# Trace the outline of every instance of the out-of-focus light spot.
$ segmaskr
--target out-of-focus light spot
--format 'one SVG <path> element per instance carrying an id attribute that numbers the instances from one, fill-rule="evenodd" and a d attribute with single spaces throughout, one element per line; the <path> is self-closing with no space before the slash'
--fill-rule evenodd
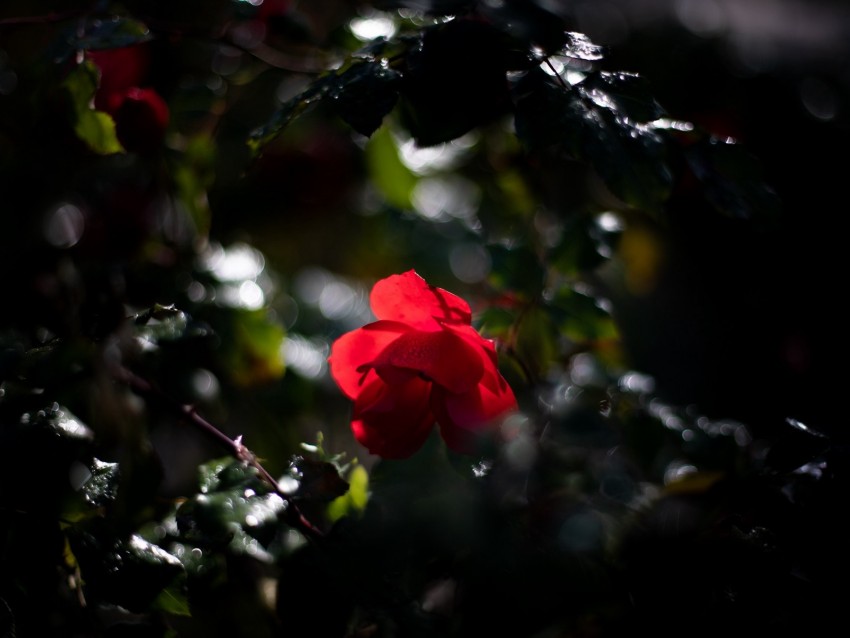
<path id="1" fill-rule="evenodd" d="M 339 281 L 334 281 L 325 286 L 320 295 L 318 302 L 318 306 L 321 313 L 327 318 L 333 320 L 340 319 L 350 314 L 354 307 L 356 299 L 356 293 L 351 287 L 344 283 Z"/>
<path id="2" fill-rule="evenodd" d="M 206 289 L 204 285 L 197 281 L 193 281 L 186 287 L 186 294 L 189 300 L 195 303 L 199 303 L 205 300 L 206 296 Z"/>
<path id="3" fill-rule="evenodd" d="M 650 376 L 634 371 L 630 371 L 623 375 L 619 380 L 619 385 L 622 390 L 629 392 L 642 394 L 655 392 L 655 380 Z"/>
<path id="4" fill-rule="evenodd" d="M 246 244 L 237 243 L 224 250 L 220 245 L 212 249 L 204 258 L 206 268 L 219 280 L 233 282 L 257 278 L 262 272 L 265 266 L 265 261 L 262 253 Z"/>
<path id="5" fill-rule="evenodd" d="M 294 334 L 285 338 L 282 347 L 282 354 L 288 368 L 301 376 L 310 379 L 317 379 L 326 373 L 329 348 L 326 342 L 316 339 L 309 340 L 299 335 Z"/>
<path id="6" fill-rule="evenodd" d="M 667 485 L 683 478 L 698 471 L 697 467 L 686 462 L 677 460 L 670 463 L 665 470 L 664 475 L 664 484 Z"/>
<path id="7" fill-rule="evenodd" d="M 294 477 L 290 476 L 283 476 L 278 481 L 278 488 L 283 494 L 290 495 L 296 493 L 300 486 L 300 481 Z"/>
<path id="8" fill-rule="evenodd" d="M 231 29 L 231 36 L 235 44 L 245 49 L 250 50 L 255 48 L 261 44 L 265 38 L 266 34 L 266 26 L 261 20 L 250 20 L 239 24 Z"/>
<path id="9" fill-rule="evenodd" d="M 584 387 L 604 387 L 607 383 L 605 372 L 597 359 L 591 353 L 580 353 L 571 358 L 569 373 L 572 380 L 576 385 Z"/>
<path id="10" fill-rule="evenodd" d="M 389 16 L 380 14 L 374 14 L 374 15 L 355 18 L 349 23 L 349 28 L 353 35 L 362 41 L 370 41 L 381 37 L 390 38 L 395 35 L 397 29 L 395 23 Z"/>
<path id="11" fill-rule="evenodd" d="M 821 80 L 809 76 L 802 81 L 799 88 L 800 98 L 804 106 L 811 115 L 819 120 L 828 121 L 834 119 L 838 111 L 838 99 L 833 89 Z"/>
<path id="12" fill-rule="evenodd" d="M 464 243 L 453 246 L 449 255 L 449 264 L 454 275 L 462 282 L 471 284 L 483 281 L 491 270 L 492 263 L 489 253 L 483 246 L 472 243 Z"/>
<path id="13" fill-rule="evenodd" d="M 682 25 L 695 34 L 706 37 L 713 36 L 726 30 L 728 23 L 728 17 L 723 6 L 714 0 L 677 0 L 675 7 L 676 15 Z"/>
<path id="14" fill-rule="evenodd" d="M 596 217 L 596 223 L 600 229 L 606 232 L 621 232 L 625 227 L 620 216 L 613 212 L 608 211 L 602 213 Z"/>
<path id="15" fill-rule="evenodd" d="M 265 296 L 259 285 L 253 281 L 243 281 L 239 287 L 239 300 L 241 306 L 250 309 L 258 309 L 262 307 L 265 301 Z"/>
<path id="16" fill-rule="evenodd" d="M 488 475 L 492 469 L 493 465 L 492 461 L 487 460 L 483 460 L 478 463 L 472 466 L 472 470 L 473 474 L 476 478 L 482 478 Z"/>
<path id="17" fill-rule="evenodd" d="M 313 267 L 309 267 L 298 272 L 294 279 L 293 286 L 296 293 L 304 302 L 310 305 L 317 305 L 322 292 L 327 284 L 333 281 L 333 276 L 328 272 L 320 268 Z"/>
<path id="18" fill-rule="evenodd" d="M 398 139 L 397 143 L 401 161 L 413 172 L 420 175 L 425 175 L 440 171 L 450 170 L 460 163 L 468 150 L 478 142 L 478 135 L 474 132 L 465 135 L 458 139 L 451 142 L 425 147 L 420 147 L 411 139 Z"/>
<path id="19" fill-rule="evenodd" d="M 475 183 L 460 176 L 422 178 L 415 187 L 411 197 L 414 208 L 421 216 L 432 221 L 447 221 L 452 218 L 467 221 L 475 220 L 481 196 L 479 187 Z"/>
<path id="20" fill-rule="evenodd" d="M 256 310 L 262 308 L 266 301 L 264 292 L 260 286 L 254 281 L 249 280 L 234 284 L 228 284 L 220 286 L 216 298 L 220 305 L 236 308 L 243 308 L 249 310 Z"/>
<path id="21" fill-rule="evenodd" d="M 60 206 L 48 216 L 45 226 L 45 238 L 50 244 L 58 248 L 69 248 L 78 243 L 84 231 L 85 225 L 84 215 L 79 208 L 72 204 L 67 203 Z"/>
<path id="22" fill-rule="evenodd" d="M 216 376 L 209 371 L 204 369 L 198 369 L 192 375 L 191 382 L 194 392 L 199 397 L 207 400 L 217 397 L 219 390 L 219 384 Z"/>
<path id="23" fill-rule="evenodd" d="M 685 121 L 666 118 L 660 118 L 649 123 L 650 128 L 655 128 L 664 130 L 669 129 L 687 132 L 693 131 L 695 127 L 693 123 Z"/>
<path id="24" fill-rule="evenodd" d="M 228 76 L 233 74 L 240 68 L 242 59 L 242 52 L 234 47 L 226 46 L 222 46 L 217 50 L 212 59 L 211 68 L 213 72 L 223 76 Z"/>
<path id="25" fill-rule="evenodd" d="M 78 491 L 92 477 L 92 473 L 86 465 L 78 461 L 76 461 L 69 467 L 68 476 L 71 487 L 74 491 Z"/>
<path id="26" fill-rule="evenodd" d="M 530 468 L 533 464 L 537 454 L 537 449 L 534 439 L 527 433 L 523 432 L 518 436 L 506 443 L 504 447 L 504 456 L 508 463 L 514 468 L 520 470 L 525 470 Z"/>
<path id="27" fill-rule="evenodd" d="M 253 6 L 259 6 L 263 4 L 263 0 L 238 0 L 241 2 L 252 5 Z"/>

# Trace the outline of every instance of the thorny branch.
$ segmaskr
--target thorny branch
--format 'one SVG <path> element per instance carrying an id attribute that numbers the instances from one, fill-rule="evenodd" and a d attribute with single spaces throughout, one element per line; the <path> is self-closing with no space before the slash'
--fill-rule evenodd
<path id="1" fill-rule="evenodd" d="M 306 518 L 292 499 L 291 495 L 282 491 L 277 481 L 262 465 L 250 449 L 242 443 L 242 436 L 232 439 L 200 415 L 193 406 L 182 404 L 145 379 L 135 374 L 125 367 L 117 367 L 114 372 L 115 378 L 122 382 L 139 395 L 155 399 L 184 420 L 218 441 L 237 459 L 255 468 L 259 474 L 288 505 L 286 510 L 288 522 L 307 536 L 314 539 L 324 538 L 324 534 Z"/>

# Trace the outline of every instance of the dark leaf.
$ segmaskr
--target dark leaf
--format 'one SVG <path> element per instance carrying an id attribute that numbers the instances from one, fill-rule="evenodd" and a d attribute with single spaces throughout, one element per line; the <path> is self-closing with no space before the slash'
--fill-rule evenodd
<path id="1" fill-rule="evenodd" d="M 95 507 L 100 507 L 115 500 L 118 490 L 119 468 L 117 463 L 104 462 L 94 458 L 89 469 L 91 476 L 83 485 L 80 490 L 87 503 Z"/>
<path id="2" fill-rule="evenodd" d="M 299 94 L 282 104 L 274 113 L 268 122 L 251 133 L 248 140 L 249 149 L 257 156 L 266 145 L 274 139 L 296 118 L 312 105 L 322 100 L 334 87 L 336 80 L 336 74 L 329 74 L 320 78 Z"/>
<path id="3" fill-rule="evenodd" d="M 590 295 L 578 291 L 568 286 L 562 286 L 547 304 L 554 320 L 559 324 L 561 333 L 579 343 L 596 340 L 617 338 L 618 331 L 606 304 Z"/>
<path id="4" fill-rule="evenodd" d="M 652 121 L 664 116 L 665 112 L 652 95 L 648 82 L 640 75 L 623 72 L 599 72 L 591 74 L 582 82 L 578 85 L 584 96 L 593 101 L 597 106 L 614 110 L 624 117 L 632 121 L 644 123 Z"/>
<path id="5" fill-rule="evenodd" d="M 292 457 L 290 464 L 282 483 L 288 486 L 286 491 L 295 497 L 311 501 L 328 502 L 348 492 L 348 483 L 342 479 L 337 468 L 330 462 L 314 460 L 297 455 Z"/>
<path id="6" fill-rule="evenodd" d="M 189 543 L 216 548 L 226 547 L 236 553 L 249 555 L 262 560 L 271 560 L 270 547 L 275 540 L 280 526 L 280 518 L 288 504 L 264 482 L 259 478 L 255 469 L 235 460 L 225 459 L 208 463 L 200 468 L 200 487 L 201 493 L 189 499 L 181 505 L 176 514 L 177 524 L 183 539 Z"/>
<path id="7" fill-rule="evenodd" d="M 398 99 L 398 87 L 401 75 L 380 61 L 368 61 L 353 65 L 338 76 L 337 83 L 330 93 L 336 113 L 347 123 L 359 133 L 369 137 L 381 124 L 383 119 L 394 107 Z"/>
<path id="8" fill-rule="evenodd" d="M 780 202 L 776 193 L 764 181 L 761 167 L 757 159 L 735 143 L 711 138 L 699 142 L 685 150 L 687 162 L 694 174 L 705 186 L 706 197 L 717 210 L 730 217 L 746 220 L 767 220 L 774 219 L 780 211 Z"/>
<path id="9" fill-rule="evenodd" d="M 516 103 L 516 127 L 518 136 L 532 150 L 553 150 L 589 163 L 602 178 L 613 193 L 632 206 L 653 210 L 668 197 L 672 180 L 670 171 L 666 163 L 666 148 L 664 140 L 652 127 L 632 121 L 617 109 L 617 98 L 603 99 L 601 88 L 593 88 L 591 93 L 581 86 L 562 86 L 541 71 L 535 70 L 526 74 L 514 87 Z"/>
<path id="10" fill-rule="evenodd" d="M 498 114 L 507 111 L 508 95 L 506 80 L 505 46 L 500 33 L 491 26 L 477 21 L 457 19 L 424 31 L 420 43 L 408 52 L 401 91 L 401 120 L 419 145 L 428 146 L 452 140 L 489 121 Z"/>
<path id="11" fill-rule="evenodd" d="M 184 569 L 177 558 L 160 547 L 145 540 L 135 533 L 128 538 L 117 537 L 100 518 L 84 528 L 73 528 L 69 530 L 69 541 L 85 582 L 87 595 L 95 600 L 119 605 L 131 611 L 140 612 L 147 610 L 163 591 Z"/>

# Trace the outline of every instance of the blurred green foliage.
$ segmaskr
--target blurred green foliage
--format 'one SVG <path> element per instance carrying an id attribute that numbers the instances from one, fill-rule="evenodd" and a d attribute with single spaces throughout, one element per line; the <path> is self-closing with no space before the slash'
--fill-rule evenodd
<path id="1" fill-rule="evenodd" d="M 792 177 L 837 169 L 821 150 L 788 167 L 779 152 L 798 128 L 818 140 L 847 135 L 846 123 L 812 125 L 773 92 L 757 101 L 740 145 L 727 132 L 729 111 L 709 69 L 685 74 L 683 57 L 657 54 L 676 29 L 606 48 L 579 31 L 582 3 L 441 1 L 297 2 L 293 0 L 146 2 L 12 0 L 0 9 L 0 636 L 610 636 L 651 631 L 657 635 L 828 631 L 841 617 L 843 592 L 833 582 L 850 565 L 841 505 L 847 488 L 846 437 L 831 420 L 820 359 L 842 335 L 823 327 L 820 308 L 838 293 L 829 284 L 798 285 L 811 272 L 826 282 L 831 267 L 818 261 L 827 226 L 809 230 L 800 213 L 826 209 L 832 191 Z M 471 456 L 452 454 L 435 435 L 410 460 L 370 458 L 349 433 L 350 405 L 328 378 L 326 361 L 333 338 L 369 322 L 369 286 L 381 277 L 411 269 L 471 302 L 476 327 L 498 343 L 499 364 L 521 404 Z M 112 116 L 93 106 L 102 73 L 84 53 L 143 44 L 151 56 L 140 85 L 165 99 L 171 115 L 164 138 L 138 154 L 121 148 Z"/>

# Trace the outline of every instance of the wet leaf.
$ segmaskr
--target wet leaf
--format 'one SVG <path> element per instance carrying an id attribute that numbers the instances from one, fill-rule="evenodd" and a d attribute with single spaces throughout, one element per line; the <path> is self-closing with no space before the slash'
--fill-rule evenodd
<path id="1" fill-rule="evenodd" d="M 585 34 L 574 32 L 569 32 L 565 34 L 566 36 L 566 41 L 562 50 L 559 54 L 575 59 L 593 62 L 601 61 L 605 56 L 605 51 L 604 47 L 594 44 Z"/>
<path id="2" fill-rule="evenodd" d="M 331 89 L 330 94 L 335 112 L 356 131 L 366 136 L 371 136 L 380 126 L 384 118 L 394 107 L 398 99 L 398 87 L 402 78 L 398 72 L 388 67 L 381 61 L 368 61 L 354 64 L 338 76 L 335 86 Z"/>
<path id="3" fill-rule="evenodd" d="M 644 123 L 652 121 L 665 116 L 665 111 L 655 99 L 651 92 L 649 84 L 644 77 L 633 73 L 619 72 L 597 72 L 589 75 L 580 85 L 582 93 L 603 108 L 610 108 L 632 121 Z"/>
<path id="4" fill-rule="evenodd" d="M 269 550 L 278 534 L 281 523 L 280 518 L 288 503 L 257 476 L 255 469 L 235 460 L 217 460 L 200 467 L 200 493 L 184 502 L 176 513 L 177 524 L 183 541 L 214 549 L 225 547 L 236 553 L 249 555 L 265 561 L 273 559 Z"/>
<path id="5" fill-rule="evenodd" d="M 514 87 L 516 102 L 516 128 L 518 136 L 532 150 L 551 150 L 589 163 L 602 178 L 611 191 L 630 205 L 650 211 L 656 210 L 669 194 L 673 178 L 666 162 L 666 145 L 661 135 L 651 127 L 631 120 L 617 107 L 624 102 L 623 96 L 610 96 L 602 90 L 601 80 L 585 89 L 583 83 L 575 86 L 562 86 L 541 71 L 535 70 L 527 73 Z M 625 106 L 646 116 L 648 106 L 639 109 L 631 101 Z"/>
<path id="6" fill-rule="evenodd" d="M 276 138 L 291 122 L 308 109 L 312 105 L 322 100 L 333 88 L 337 77 L 333 74 L 328 74 L 318 79 L 299 94 L 285 102 L 276 110 L 267 123 L 256 129 L 251 133 L 248 139 L 248 145 L 254 155 L 258 155 L 266 145 Z"/>
<path id="7" fill-rule="evenodd" d="M 98 601 L 116 604 L 136 612 L 147 611 L 162 592 L 184 569 L 178 559 L 167 551 L 135 534 L 122 538 L 109 529 L 105 521 L 96 519 L 86 526 L 69 529 L 68 534 L 73 553 L 77 560 L 85 583 L 87 595 Z"/>
<path id="8" fill-rule="evenodd" d="M 90 467 L 91 477 L 81 486 L 81 493 L 88 504 L 97 507 L 101 507 L 115 500 L 118 490 L 119 468 L 118 463 L 104 462 L 94 458 Z"/>
<path id="9" fill-rule="evenodd" d="M 292 457 L 289 467 L 281 483 L 288 486 L 285 491 L 300 499 L 323 502 L 328 502 L 346 493 L 350 486 L 342 479 L 336 466 L 329 462 L 315 460 L 298 455 Z"/>

